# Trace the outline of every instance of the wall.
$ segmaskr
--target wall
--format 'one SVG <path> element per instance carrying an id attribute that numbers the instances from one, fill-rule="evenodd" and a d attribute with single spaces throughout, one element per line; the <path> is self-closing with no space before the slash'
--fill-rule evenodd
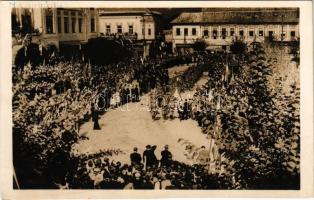
<path id="1" fill-rule="evenodd" d="M 152 19 L 145 19 L 144 21 L 142 16 L 100 16 L 99 19 L 99 32 L 105 34 L 106 34 L 106 26 L 110 24 L 111 33 L 113 34 L 117 33 L 117 25 L 121 25 L 122 27 L 122 33 L 126 33 L 129 32 L 129 25 L 133 25 L 133 34 L 137 33 L 137 39 L 139 40 L 143 40 L 143 39 L 147 40 L 151 40 L 155 39 L 155 26 L 154 21 L 150 20 Z M 144 24 L 145 26 L 145 36 L 144 38 L 143 32 Z M 147 34 L 149 29 L 151 29 L 151 35 Z"/>
<path id="2" fill-rule="evenodd" d="M 231 43 L 235 36 L 239 36 L 239 31 L 243 30 L 244 35 L 243 37 L 244 41 L 248 42 L 252 42 L 255 38 L 262 41 L 269 36 L 269 31 L 273 31 L 273 36 L 275 41 L 281 41 L 282 26 L 285 34 L 283 41 L 290 41 L 294 39 L 290 35 L 290 31 L 295 31 L 296 37 L 299 37 L 299 25 L 294 25 L 284 24 L 286 25 L 278 24 L 254 25 L 246 25 L 228 24 L 224 25 L 174 25 L 172 29 L 173 41 L 173 48 L 176 48 L 176 45 L 181 44 L 189 44 L 194 43 L 196 39 L 203 38 L 207 42 L 211 44 L 217 43 L 217 45 L 221 44 L 222 40 L 225 43 Z M 222 39 L 222 30 L 224 27 L 227 33 L 225 39 Z M 196 36 L 191 36 L 192 28 L 196 28 L 197 32 Z M 217 37 L 215 40 L 213 37 L 213 31 L 215 28 L 217 31 Z M 180 27 L 181 35 L 179 36 L 176 35 L 176 29 Z M 234 28 L 234 37 L 230 36 L 230 28 Z M 184 36 L 184 28 L 188 28 L 188 36 Z M 204 30 L 208 30 L 208 36 L 204 36 Z M 263 31 L 263 36 L 259 36 L 259 31 Z M 248 32 L 253 31 L 253 36 L 250 36 Z"/>

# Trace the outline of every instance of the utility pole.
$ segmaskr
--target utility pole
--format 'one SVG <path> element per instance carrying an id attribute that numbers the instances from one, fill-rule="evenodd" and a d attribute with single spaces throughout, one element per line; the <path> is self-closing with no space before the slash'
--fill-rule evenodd
<path id="1" fill-rule="evenodd" d="M 183 30 L 184 38 L 184 57 L 186 54 L 186 36 Z"/>
<path id="2" fill-rule="evenodd" d="M 145 13 L 143 16 L 143 58 L 145 54 L 146 39 L 145 38 Z"/>
<path id="3" fill-rule="evenodd" d="M 284 14 L 281 14 L 281 46 L 283 46 L 283 27 L 284 25 L 283 26 L 284 22 L 283 24 Z"/>

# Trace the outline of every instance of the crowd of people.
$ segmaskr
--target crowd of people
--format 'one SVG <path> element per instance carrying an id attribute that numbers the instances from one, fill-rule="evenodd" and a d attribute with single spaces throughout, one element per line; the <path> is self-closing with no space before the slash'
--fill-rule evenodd
<path id="1" fill-rule="evenodd" d="M 29 63 L 20 67 L 13 67 L 13 119 L 14 165 L 22 168 L 23 164 L 30 164 L 30 168 L 36 166 L 36 171 L 44 170 L 43 174 L 50 173 L 54 171 L 65 171 L 56 179 L 56 185 L 61 189 L 78 188 L 115 189 L 204 189 L 237 188 L 240 181 L 240 188 L 247 188 L 253 182 L 249 176 L 244 174 L 258 175 L 264 178 L 267 174 L 264 169 L 271 169 L 278 170 L 268 163 L 264 165 L 259 159 L 269 160 L 274 157 L 267 150 L 272 149 L 277 139 L 266 134 L 274 130 L 285 131 L 286 127 L 297 130 L 289 121 L 285 122 L 290 126 L 274 127 L 271 120 L 275 119 L 279 112 L 270 111 L 272 100 L 267 84 L 266 77 L 271 74 L 262 45 L 256 43 L 251 52 L 247 54 L 241 67 L 236 70 L 230 64 L 226 54 L 214 55 L 197 59 L 197 65 L 190 68 L 180 76 L 180 81 L 170 79 L 167 70 L 159 60 L 133 60 L 102 66 L 93 66 L 87 63 L 81 63 L 54 59 L 49 63 L 40 63 L 36 68 Z M 102 129 L 98 121 L 101 114 L 105 113 L 107 109 L 114 109 L 126 103 L 140 101 L 140 96 L 151 91 L 150 107 L 153 119 L 171 119 L 178 118 L 182 120 L 191 119 L 196 120 L 203 132 L 215 140 L 216 144 L 219 148 L 219 154 L 224 153 L 231 161 L 225 165 L 231 166 L 227 174 L 212 174 L 201 164 L 188 165 L 174 160 L 168 146 L 161 152 L 161 160 L 156 159 L 155 152 L 156 146 L 148 145 L 141 156 L 136 147 L 130 157 L 130 165 L 113 161 L 110 155 L 122 152 L 108 151 L 92 155 L 70 156 L 71 146 L 79 140 L 80 126 L 91 119 L 94 123 L 94 129 Z M 210 74 L 210 80 L 200 88 L 197 88 L 192 99 L 180 99 L 178 85 L 181 90 L 191 89 L 205 70 Z M 71 167 L 62 170 L 62 164 L 55 152 L 64 156 L 63 161 L 71 159 Z M 246 172 L 240 163 L 253 164 L 264 167 L 250 166 L 257 172 Z M 243 152 L 244 156 L 236 157 L 239 151 Z M 292 170 L 297 171 L 297 163 Z M 169 85 L 176 85 L 172 89 Z"/>
<path id="2" fill-rule="evenodd" d="M 223 154 L 230 161 L 228 165 L 232 166 L 227 173 L 232 174 L 236 177 L 235 182 L 235 188 L 289 188 L 298 187 L 298 155 L 297 144 L 299 131 L 297 131 L 298 127 L 298 106 L 294 107 L 291 112 L 285 102 L 290 102 L 294 99 L 298 99 L 298 89 L 293 92 L 288 89 L 293 97 L 282 99 L 277 95 L 283 95 L 282 83 L 279 81 L 281 86 L 272 85 L 272 71 L 277 69 L 271 64 L 276 64 L 276 54 L 267 55 L 262 44 L 254 41 L 249 47 L 249 51 L 243 53 L 241 65 L 234 68 L 223 56 L 217 57 L 209 70 L 210 77 L 209 81 L 196 92 L 192 102 L 198 104 L 198 108 L 193 115 L 204 133 L 209 137 L 214 139 L 216 144 L 219 148 L 219 154 Z M 282 136 L 286 138 L 287 146 L 283 147 L 281 141 Z M 293 159 L 285 155 L 284 151 L 293 152 Z M 290 127 L 297 127 L 292 135 Z M 297 88 L 293 83 L 288 88 Z M 286 115 L 293 116 L 286 120 Z M 287 177 L 294 181 L 288 181 Z M 281 75 L 287 72 L 280 72 Z M 279 179 L 282 185 L 278 184 Z M 288 163 L 289 167 L 283 163 Z"/>
<path id="3" fill-rule="evenodd" d="M 189 165 L 173 160 L 168 145 L 165 145 L 164 150 L 161 151 L 161 159 L 157 160 L 155 153 L 156 145 L 147 145 L 145 150 L 142 155 L 139 153 L 137 148 L 135 146 L 133 153 L 130 154 L 130 164 L 123 164 L 114 160 L 105 152 L 95 154 L 87 156 L 82 155 L 76 164 L 77 170 L 75 170 L 75 174 L 68 173 L 63 183 L 58 185 L 61 189 L 66 189 L 70 188 L 81 189 L 81 188 L 88 189 L 153 189 L 157 190 L 170 189 L 216 189 L 230 187 L 232 184 L 232 178 L 230 177 L 220 176 L 216 174 L 209 174 L 202 164 Z"/>
<path id="4" fill-rule="evenodd" d="M 167 84 L 169 78 L 167 72 L 166 68 L 161 61 L 157 60 L 134 59 L 129 61 L 120 62 L 104 66 L 93 66 L 89 64 L 63 60 L 55 57 L 50 59 L 50 63 L 41 63 L 37 66 L 32 66 L 32 62 L 24 63 L 23 67 L 19 66 L 13 66 L 13 97 L 12 101 L 13 109 L 13 130 L 16 160 L 15 165 L 20 165 L 23 161 L 23 156 L 17 152 L 23 152 L 27 160 L 27 155 L 35 157 L 34 164 L 40 166 L 45 167 L 37 163 L 46 162 L 50 158 L 48 154 L 52 154 L 57 149 L 69 150 L 72 144 L 85 136 L 79 136 L 80 126 L 91 119 L 94 121 L 94 129 L 101 129 L 98 120 L 101 114 L 105 113 L 108 108 L 115 108 L 129 102 L 136 102 L 140 100 L 140 96 L 159 85 Z M 44 150 L 46 141 L 50 141 L 48 150 Z M 34 147 L 26 151 L 28 145 Z"/>
<path id="5" fill-rule="evenodd" d="M 190 98 L 182 98 L 180 93 L 193 88 L 196 82 L 203 76 L 204 72 L 208 72 L 209 76 L 213 76 L 224 68 L 226 68 L 222 61 L 227 59 L 225 57 L 208 55 L 200 57 L 202 56 L 197 57 L 197 63 L 193 66 L 187 69 L 182 75 L 172 78 L 171 82 L 171 86 L 165 87 L 157 87 L 150 95 L 150 108 L 152 115 L 152 119 L 171 119 L 178 118 L 181 120 L 186 120 L 190 118 L 194 119 L 199 118 L 200 113 L 199 111 L 204 109 L 203 106 L 209 107 L 209 105 L 203 103 L 209 100 L 207 98 L 213 98 L 213 91 L 207 91 L 206 90 L 207 94 L 200 95 L 201 99 L 197 99 L 197 95 L 195 95 Z M 201 88 L 197 86 L 196 93 L 200 92 Z M 217 69 L 216 65 L 219 65 Z"/>
<path id="6" fill-rule="evenodd" d="M 139 101 L 140 95 L 147 92 L 156 85 L 156 82 L 166 82 L 167 76 L 164 69 L 160 66 L 150 63 L 143 65 L 135 61 L 130 63 L 119 63 L 115 65 L 93 67 L 87 64 L 68 62 L 61 62 L 54 65 L 42 65 L 33 70 L 29 65 L 14 74 L 13 81 L 13 98 L 14 118 L 15 126 L 23 126 L 26 130 L 34 133 L 40 130 L 56 129 L 56 134 L 62 135 L 63 130 L 74 130 L 79 131 L 79 125 L 90 119 L 93 109 L 98 109 L 100 113 L 111 107 L 116 107 L 125 103 Z M 35 126 L 37 131 L 31 131 Z"/>

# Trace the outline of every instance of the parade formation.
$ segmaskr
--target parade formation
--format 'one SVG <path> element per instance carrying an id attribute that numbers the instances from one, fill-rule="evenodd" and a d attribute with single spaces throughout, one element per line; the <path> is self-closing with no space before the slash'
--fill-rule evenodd
<path id="1" fill-rule="evenodd" d="M 147 56 L 129 55 L 108 64 L 97 64 L 88 59 L 69 59 L 56 53 L 44 54 L 42 48 L 37 49 L 30 34 L 26 34 L 21 49 L 17 52 L 12 71 L 13 140 L 14 166 L 14 182 L 16 188 L 77 189 L 275 189 L 298 189 L 300 185 L 300 93 L 298 51 L 296 45 L 261 41 L 256 38 L 249 42 L 236 37 L 230 45 L 230 50 L 223 49 L 217 50 L 196 48 L 192 51 L 185 50 L 181 53 L 167 53 L 160 48 L 160 52 Z M 117 41 L 123 48 L 134 51 L 134 47 L 127 47 Z"/>

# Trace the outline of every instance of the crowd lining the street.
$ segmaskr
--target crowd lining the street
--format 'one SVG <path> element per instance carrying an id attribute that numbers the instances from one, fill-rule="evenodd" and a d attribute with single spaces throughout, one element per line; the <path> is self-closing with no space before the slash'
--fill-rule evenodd
<path id="1" fill-rule="evenodd" d="M 151 107 L 153 118 L 157 118 L 162 113 L 164 118 L 173 118 L 177 116 L 173 110 L 178 109 L 177 117 L 184 120 L 191 118 L 197 121 L 204 133 L 220 142 L 220 153 L 227 152 L 231 160 L 236 158 L 232 157 L 235 143 L 242 150 L 251 153 L 257 149 L 263 150 L 270 138 L 267 136 L 256 139 L 253 119 L 253 114 L 262 115 L 262 111 L 256 114 L 252 106 L 260 98 L 254 95 L 248 96 L 257 80 L 250 79 L 248 83 L 244 83 L 247 68 L 243 67 L 241 73 L 235 73 L 236 69 L 228 65 L 226 55 L 210 56 L 210 63 L 205 63 L 204 59 L 199 60 L 198 66 L 190 69 L 181 77 L 184 89 L 190 89 L 206 69 L 210 75 L 210 79 L 207 84 L 197 89 L 193 99 L 179 100 L 174 89 L 168 87 L 170 80 L 167 71 L 160 62 L 147 60 L 135 60 L 117 63 L 111 65 L 94 67 L 89 64 L 55 60 L 53 63 L 46 63 L 35 67 L 26 64 L 22 69 L 14 68 L 13 77 L 13 131 L 14 137 L 22 137 L 18 134 L 24 135 L 23 142 L 33 147 L 30 151 L 35 155 L 34 160 L 47 162 L 47 169 L 52 170 L 56 161 L 49 161 L 49 156 L 56 151 L 63 151 L 69 153 L 72 145 L 80 139 L 78 132 L 82 123 L 87 122 L 91 117 L 94 122 L 94 129 L 102 129 L 98 123 L 99 115 L 104 114 L 108 108 L 115 108 L 129 102 L 136 102 L 140 100 L 140 96 L 154 89 L 162 95 L 162 101 L 151 95 Z M 223 175 L 210 173 L 200 164 L 189 165 L 173 160 L 167 145 L 162 153 L 162 159 L 158 162 L 154 152 L 155 146 L 148 146 L 142 157 L 134 148 L 134 153 L 130 155 L 131 165 L 123 164 L 109 159 L 110 155 L 120 152 L 108 151 L 92 155 L 81 155 L 77 157 L 71 157 L 71 164 L 67 170 L 56 178 L 56 184 L 60 189 L 79 188 L 114 189 L 212 189 L 245 187 L 237 185 L 240 178 L 235 176 L 234 171 Z M 253 70 L 252 74 L 257 76 L 272 73 L 265 67 L 261 73 L 251 59 L 243 65 L 251 65 Z M 237 124 L 237 135 L 231 135 L 235 138 L 242 137 L 238 145 L 226 134 L 231 134 L 230 127 Z M 264 54 L 262 48 L 258 46 L 250 54 Z M 256 56 L 263 66 L 266 64 L 264 56 Z M 253 145 L 248 148 L 240 144 L 241 140 Z M 260 83 L 261 89 L 267 89 L 264 78 Z M 246 90 L 242 88 L 245 84 L 249 86 Z M 225 136 L 220 136 L 223 131 Z M 243 179 L 249 180 L 250 176 Z"/>

